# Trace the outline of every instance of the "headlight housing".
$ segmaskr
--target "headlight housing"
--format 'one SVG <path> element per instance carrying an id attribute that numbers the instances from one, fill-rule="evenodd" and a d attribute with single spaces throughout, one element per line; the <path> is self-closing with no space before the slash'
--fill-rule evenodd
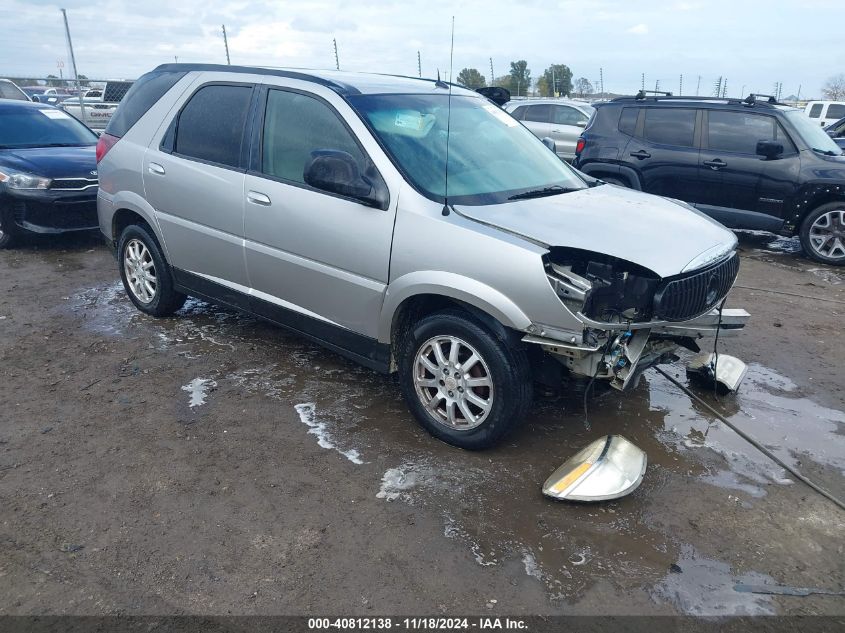
<path id="1" fill-rule="evenodd" d="M 44 190 L 48 189 L 51 183 L 51 179 L 32 174 L 21 172 L 10 172 L 0 171 L 0 182 L 5 184 L 8 189 L 31 190 Z"/>

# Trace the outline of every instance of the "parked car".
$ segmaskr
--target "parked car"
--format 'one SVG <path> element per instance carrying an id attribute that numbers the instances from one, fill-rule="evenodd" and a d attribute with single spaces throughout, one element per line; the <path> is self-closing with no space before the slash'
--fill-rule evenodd
<path id="1" fill-rule="evenodd" d="M 536 136 L 541 139 L 548 137 L 554 140 L 557 154 L 563 159 L 570 162 L 574 159 L 577 140 L 595 109 L 587 103 L 558 99 L 533 99 L 512 101 L 503 106 L 515 118 L 520 121 Z"/>
<path id="2" fill-rule="evenodd" d="M 95 230 L 98 226 L 96 208 L 97 177 L 95 151 L 97 136 L 76 120 L 60 110 L 45 104 L 0 99 L 0 249 L 12 246 L 17 236 L 25 232 L 52 234 L 83 230 Z"/>
<path id="3" fill-rule="evenodd" d="M 845 102 L 841 101 L 811 101 L 806 104 L 804 112 L 812 119 L 818 123 L 821 127 L 825 127 L 844 117 L 845 119 Z"/>
<path id="4" fill-rule="evenodd" d="M 101 98 L 93 97 L 95 98 L 84 97 L 81 103 L 79 97 L 72 97 L 61 102 L 60 107 L 69 114 L 83 123 L 88 127 L 96 132 L 104 130 L 114 113 L 118 105 L 117 103 L 104 103 Z"/>
<path id="5" fill-rule="evenodd" d="M 7 79 L 0 79 L 0 99 L 8 99 L 15 100 L 30 101 L 30 97 L 13 82 Z"/>
<path id="6" fill-rule="evenodd" d="M 69 92 L 62 88 L 55 88 L 44 86 L 26 86 L 21 88 L 29 97 L 33 101 L 54 105 L 60 102 L 69 96 Z"/>
<path id="7" fill-rule="evenodd" d="M 839 147 L 845 149 L 845 118 L 843 118 L 838 121 L 826 127 L 825 131 L 834 141 Z"/>
<path id="8" fill-rule="evenodd" d="M 754 229 L 799 236 L 805 253 L 817 261 L 838 265 L 845 264 L 845 156 L 828 135 L 801 111 L 763 98 L 730 99 L 691 97 L 663 97 L 638 95 L 596 105 L 596 112 L 578 142 L 576 167 L 584 172 L 614 184 L 685 201 L 729 227 L 739 229 Z"/>
<path id="9" fill-rule="evenodd" d="M 127 94 L 98 143 L 100 229 L 116 252 L 125 291 L 138 309 L 153 316 L 171 315 L 192 295 L 229 305 L 282 325 L 376 370 L 398 373 L 403 395 L 418 421 L 436 437 L 471 450 L 492 445 L 519 422 L 530 404 L 534 380 L 559 386 L 566 374 L 605 381 L 622 390 L 631 387 L 645 368 L 667 358 L 679 344 L 695 346 L 693 338 L 741 329 L 748 314 L 741 310 L 717 311 L 737 275 L 736 238 L 730 231 L 679 202 L 605 185 L 570 168 L 513 118 L 476 92 L 428 80 L 341 72 L 305 72 L 230 66 L 173 64 L 161 66 L 140 78 Z"/>

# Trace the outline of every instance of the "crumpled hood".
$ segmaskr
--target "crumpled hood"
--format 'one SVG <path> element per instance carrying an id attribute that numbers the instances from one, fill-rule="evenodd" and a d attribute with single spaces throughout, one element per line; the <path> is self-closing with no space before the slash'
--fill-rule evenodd
<path id="1" fill-rule="evenodd" d="M 93 178 L 91 172 L 97 169 L 94 144 L 89 146 L 32 148 L 8 150 L 0 150 L 0 166 L 5 166 L 19 171 L 49 178 Z"/>
<path id="2" fill-rule="evenodd" d="M 583 190 L 541 198 L 515 201 L 497 205 L 475 206 L 454 206 L 460 214 L 483 223 L 517 234 L 548 246 L 573 247 L 617 257 L 643 266 L 663 277 L 678 274 L 697 256 L 720 245 L 736 245 L 736 236 L 711 218 L 668 199 L 612 185 L 603 185 Z"/>

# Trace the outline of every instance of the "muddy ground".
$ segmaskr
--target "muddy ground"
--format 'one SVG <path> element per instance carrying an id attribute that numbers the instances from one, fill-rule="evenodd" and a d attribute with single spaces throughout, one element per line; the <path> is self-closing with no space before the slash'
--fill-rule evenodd
<path id="1" fill-rule="evenodd" d="M 465 453 L 435 441 L 412 422 L 394 382 L 274 327 L 203 302 L 191 301 L 176 318 L 156 320 L 138 313 L 124 296 L 111 254 L 94 238 L 30 241 L 18 250 L 0 252 L 0 614 L 459 614 L 674 614 L 845 614 L 845 597 L 774 597 L 734 591 L 736 582 L 844 589 L 845 513 L 788 476 L 652 370 L 629 396 L 609 392 L 591 402 L 587 431 L 579 397 L 538 401 L 524 427 L 493 451 Z M 845 495 L 844 271 L 810 263 L 795 253 L 795 241 L 745 233 L 741 238 L 744 265 L 728 306 L 745 307 L 754 315 L 746 331 L 721 346 L 751 364 L 739 397 L 709 400 L 745 430 L 838 495 Z M 585 442 L 607 433 L 622 433 L 648 452 L 649 466 L 642 486 L 627 499 L 596 505 L 560 504 L 541 497 L 540 485 L 550 472 Z M 670 372 L 686 381 L 680 364 Z"/>

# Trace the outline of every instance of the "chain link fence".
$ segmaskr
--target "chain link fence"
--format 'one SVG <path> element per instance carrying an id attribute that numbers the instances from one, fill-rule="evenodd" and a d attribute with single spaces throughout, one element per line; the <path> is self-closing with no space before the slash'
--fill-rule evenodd
<path id="1" fill-rule="evenodd" d="M 119 104 L 135 80 L 116 80 L 79 78 L 79 80 L 50 77 L 35 78 L 31 77 L 1 77 L 15 84 L 13 88 L 4 82 L 0 82 L 0 98 L 22 98 L 21 92 L 32 101 L 49 104 L 62 109 L 82 122 L 97 133 L 101 133 L 107 125 Z"/>

